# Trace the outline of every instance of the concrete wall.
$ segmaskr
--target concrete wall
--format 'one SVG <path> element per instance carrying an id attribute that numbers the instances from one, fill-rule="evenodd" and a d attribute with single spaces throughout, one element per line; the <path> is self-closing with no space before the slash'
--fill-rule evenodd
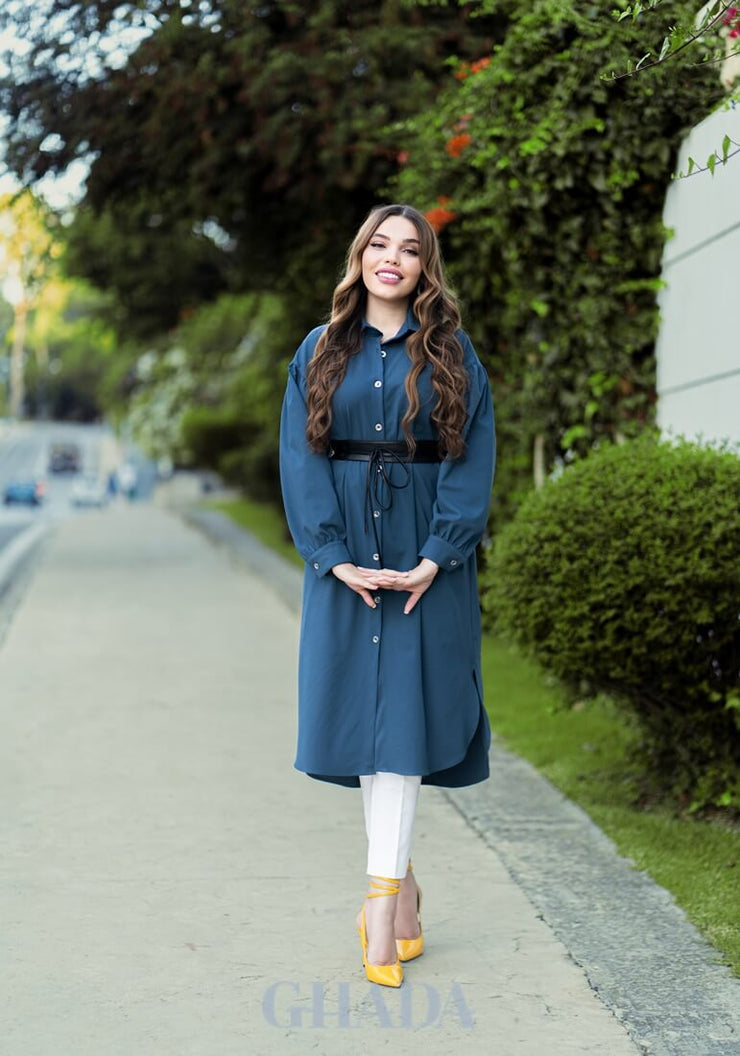
<path id="1" fill-rule="evenodd" d="M 673 182 L 668 191 L 663 220 L 676 234 L 666 244 L 663 261 L 663 279 L 669 284 L 660 293 L 661 324 L 657 347 L 658 424 L 662 430 L 712 440 L 727 438 L 740 444 L 740 154 L 715 170 L 714 178 L 708 172 Z M 725 133 L 740 145 L 740 106 L 716 113 L 694 128 L 682 146 L 677 169 L 687 171 L 689 155 L 703 166 L 712 150 L 720 152 Z"/>

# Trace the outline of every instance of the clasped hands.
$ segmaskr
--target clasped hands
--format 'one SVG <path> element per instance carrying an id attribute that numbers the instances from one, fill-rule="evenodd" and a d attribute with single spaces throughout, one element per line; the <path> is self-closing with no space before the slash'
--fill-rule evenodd
<path id="1" fill-rule="evenodd" d="M 404 614 L 409 614 L 432 583 L 439 569 L 439 565 L 427 558 L 423 558 L 415 568 L 404 572 L 388 569 L 369 569 L 349 563 L 343 563 L 333 566 L 331 570 L 334 575 L 362 597 L 368 607 L 377 608 L 371 592 L 378 589 L 389 589 L 409 592 L 409 597 L 404 608 Z"/>

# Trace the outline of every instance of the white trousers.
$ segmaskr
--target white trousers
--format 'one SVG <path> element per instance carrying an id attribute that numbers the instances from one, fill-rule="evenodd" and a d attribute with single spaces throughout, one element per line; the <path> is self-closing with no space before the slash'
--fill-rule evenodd
<path id="1" fill-rule="evenodd" d="M 402 879 L 406 874 L 411 847 L 413 828 L 421 776 L 399 774 L 387 772 L 359 776 L 362 792 L 365 823 L 368 840 L 367 874 Z"/>

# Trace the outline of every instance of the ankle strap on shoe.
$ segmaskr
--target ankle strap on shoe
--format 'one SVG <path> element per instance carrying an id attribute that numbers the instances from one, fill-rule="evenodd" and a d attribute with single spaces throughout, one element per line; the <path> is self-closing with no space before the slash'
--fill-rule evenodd
<path id="1" fill-rule="evenodd" d="M 371 876 L 369 883 L 371 888 L 375 888 L 376 890 L 368 892 L 366 898 L 397 895 L 400 889 L 400 879 L 377 876 Z M 375 881 L 383 881 L 380 883 Z"/>

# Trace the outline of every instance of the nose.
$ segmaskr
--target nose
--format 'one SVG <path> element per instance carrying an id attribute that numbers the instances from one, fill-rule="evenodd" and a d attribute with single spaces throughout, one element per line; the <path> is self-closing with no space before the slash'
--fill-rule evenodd
<path id="1" fill-rule="evenodd" d="M 396 248 L 389 245 L 386 249 L 385 259 L 387 263 L 398 263 L 399 254 Z"/>

